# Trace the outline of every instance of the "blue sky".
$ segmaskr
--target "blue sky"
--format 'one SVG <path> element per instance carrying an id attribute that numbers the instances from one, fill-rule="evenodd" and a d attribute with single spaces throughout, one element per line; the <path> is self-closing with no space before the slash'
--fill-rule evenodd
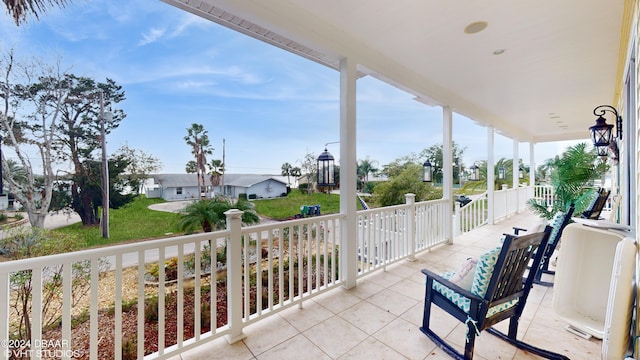
<path id="1" fill-rule="evenodd" d="M 7 15 L 0 17 L 0 49 L 5 52 L 14 47 L 18 58 L 39 57 L 51 64 L 59 58 L 68 72 L 102 81 L 110 77 L 123 87 L 127 100 L 118 104 L 127 115 L 119 127 L 108 136 L 108 150 L 111 154 L 124 143 L 160 158 L 165 173 L 183 173 L 185 164 L 193 157 L 183 139 L 191 123 L 204 124 L 215 150 L 211 158 L 222 159 L 222 138 L 226 139 L 226 172 L 279 174 L 282 163 L 299 164 L 308 152 L 318 156 L 323 151 L 325 143 L 339 140 L 339 73 L 335 71 L 195 16 L 159 1 L 139 0 L 76 0 L 64 9 L 52 9 L 38 20 L 30 19 L 24 26 L 16 27 Z M 410 95 L 370 77 L 358 80 L 357 125 L 357 158 L 376 160 L 380 167 L 400 157 L 442 142 L 442 109 L 415 102 Z M 468 167 L 475 161 L 487 159 L 486 129 L 454 113 L 453 139 L 466 148 L 465 162 Z M 536 145 L 536 160 L 538 164 L 565 148 L 565 143 Z M 495 159 L 512 157 L 513 142 L 497 134 Z M 529 163 L 529 143 L 522 143 L 519 148 L 520 157 Z M 338 161 L 339 144 L 328 146 Z"/>

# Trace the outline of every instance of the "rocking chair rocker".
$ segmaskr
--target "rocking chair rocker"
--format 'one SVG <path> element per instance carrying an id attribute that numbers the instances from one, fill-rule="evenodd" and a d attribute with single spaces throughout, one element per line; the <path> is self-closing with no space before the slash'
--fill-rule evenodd
<path id="1" fill-rule="evenodd" d="M 525 305 L 537 271 L 530 271 L 524 276 L 528 263 L 533 259 L 532 269 L 538 269 L 552 229 L 548 225 L 543 232 L 529 234 L 521 236 L 507 235 L 501 247 L 490 251 L 479 258 L 474 277 L 471 292 L 452 282 L 447 278 L 426 269 L 421 270 L 426 276 L 426 285 L 423 324 L 420 329 L 424 333 L 450 356 L 460 360 L 472 360 L 476 335 L 484 329 L 519 348 L 548 359 L 569 360 L 566 356 L 535 347 L 516 339 L 519 320 Z M 430 328 L 431 304 L 436 305 L 467 325 L 467 339 L 463 354 L 459 353 L 454 347 L 447 343 Z M 490 327 L 505 319 L 510 319 L 508 334 L 502 333 Z"/>

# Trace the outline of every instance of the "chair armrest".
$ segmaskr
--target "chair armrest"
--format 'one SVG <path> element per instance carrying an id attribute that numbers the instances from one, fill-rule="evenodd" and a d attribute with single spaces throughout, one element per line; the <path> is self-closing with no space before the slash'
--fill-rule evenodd
<path id="1" fill-rule="evenodd" d="M 427 276 L 427 278 L 431 278 L 436 281 L 454 291 L 455 292 L 460 294 L 470 299 L 474 299 L 480 302 L 484 302 L 484 299 L 478 296 L 450 281 L 444 278 L 438 274 L 430 270 L 426 269 L 422 269 L 421 272 Z"/>
<path id="2" fill-rule="evenodd" d="M 525 232 L 528 230 L 526 229 L 517 227 L 513 227 L 514 231 L 514 234 L 517 235 L 518 235 L 520 231 Z"/>

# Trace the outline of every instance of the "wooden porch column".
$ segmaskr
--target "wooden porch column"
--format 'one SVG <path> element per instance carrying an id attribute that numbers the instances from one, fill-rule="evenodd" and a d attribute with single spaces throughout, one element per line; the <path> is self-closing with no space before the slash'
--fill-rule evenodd
<path id="1" fill-rule="evenodd" d="M 356 64 L 354 60 L 346 58 L 341 60 L 340 67 L 340 197 L 340 212 L 342 216 L 340 223 L 340 246 L 339 250 L 340 262 L 340 277 L 343 282 L 343 287 L 348 289 L 356 286 L 357 268 L 357 214 L 356 199 L 357 173 L 355 167 L 357 163 L 356 152 Z"/>
<path id="2" fill-rule="evenodd" d="M 488 224 L 495 224 L 494 208 L 495 204 L 494 197 L 495 186 L 494 181 L 495 181 L 494 168 L 494 128 L 490 126 L 487 129 L 487 141 L 488 145 L 487 154 L 487 184 L 488 206 Z"/>
<path id="3" fill-rule="evenodd" d="M 443 166 L 442 170 L 443 174 L 443 199 L 452 200 L 453 198 L 453 172 L 452 121 L 452 109 L 448 106 L 443 106 Z M 445 216 L 445 237 L 447 245 L 453 243 L 453 217 L 452 201 L 447 201 L 447 214 L 451 214 L 451 216 Z"/>

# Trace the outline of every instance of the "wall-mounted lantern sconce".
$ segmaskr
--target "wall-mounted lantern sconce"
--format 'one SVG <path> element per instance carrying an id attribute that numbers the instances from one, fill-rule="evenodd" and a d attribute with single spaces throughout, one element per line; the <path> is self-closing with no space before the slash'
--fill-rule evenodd
<path id="1" fill-rule="evenodd" d="M 518 173 L 520 179 L 524 178 L 524 170 L 523 168 L 519 168 Z"/>
<path id="2" fill-rule="evenodd" d="M 480 179 L 480 168 L 475 164 L 470 167 L 471 172 L 470 179 L 472 181 L 479 181 Z"/>
<path id="3" fill-rule="evenodd" d="M 609 146 L 614 140 L 612 134 L 613 124 L 606 124 L 606 120 L 603 116 L 608 112 L 614 113 L 616 125 L 616 135 L 620 140 L 622 137 L 622 118 L 618 114 L 617 110 L 613 107 L 608 105 L 600 105 L 593 110 L 594 115 L 598 116 L 595 125 L 590 127 L 589 129 L 591 133 L 591 138 L 599 156 L 607 156 Z"/>
<path id="4" fill-rule="evenodd" d="M 423 163 L 423 176 L 422 181 L 425 182 L 432 182 L 433 180 L 433 166 L 428 160 Z"/>
<path id="5" fill-rule="evenodd" d="M 498 179 L 501 180 L 505 180 L 506 176 L 506 172 L 504 167 L 503 166 L 499 166 L 498 169 Z"/>

